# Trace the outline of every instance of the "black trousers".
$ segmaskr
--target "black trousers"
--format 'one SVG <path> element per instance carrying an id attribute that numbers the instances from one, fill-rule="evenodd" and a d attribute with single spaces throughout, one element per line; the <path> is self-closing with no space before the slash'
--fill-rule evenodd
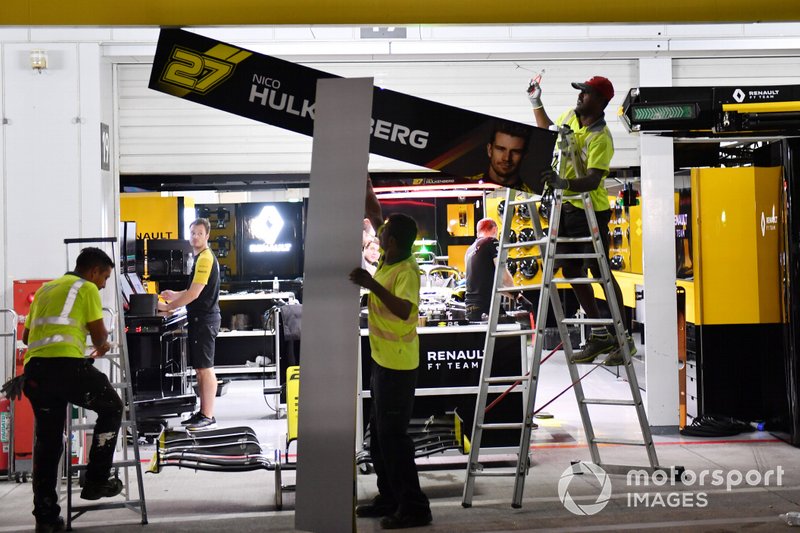
<path id="1" fill-rule="evenodd" d="M 584 237 L 592 235 L 585 212 L 569 203 L 565 202 L 563 207 L 559 233 L 561 237 Z M 600 230 L 599 234 L 605 253 L 607 262 L 610 245 L 610 237 L 607 228 L 610 221 L 611 210 L 595 211 L 595 216 Z M 594 259 L 560 259 L 558 265 L 563 266 L 573 264 L 573 269 L 581 268 L 585 274 L 586 269 L 591 269 L 594 276 L 600 277 L 599 267 Z M 594 252 L 593 244 L 589 243 L 566 243 L 559 246 L 559 253 L 590 253 Z"/>
<path id="2" fill-rule="evenodd" d="M 412 411 L 418 370 L 401 371 L 384 368 L 373 361 L 371 369 L 371 385 L 372 403 L 370 415 L 370 454 L 377 477 L 378 490 L 382 500 L 397 504 L 397 513 L 416 515 L 430 512 L 429 501 L 420 488 L 418 473 L 414 459 L 415 455 L 413 442 L 407 431 Z"/>
<path id="3" fill-rule="evenodd" d="M 102 482 L 109 477 L 122 416 L 123 406 L 121 399 L 112 387 L 106 375 L 94 368 L 92 359 L 34 357 L 25 366 L 25 381 L 24 392 L 32 404 L 35 421 L 35 437 L 33 455 L 33 469 L 34 515 L 38 522 L 54 522 L 61 513 L 56 489 L 59 475 L 58 466 L 62 452 L 68 402 L 97 412 L 97 416 L 86 474 L 86 480 Z"/>

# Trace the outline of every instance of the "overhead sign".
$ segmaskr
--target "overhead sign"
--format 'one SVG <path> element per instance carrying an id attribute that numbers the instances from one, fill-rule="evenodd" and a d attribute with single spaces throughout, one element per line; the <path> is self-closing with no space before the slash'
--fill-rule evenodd
<path id="1" fill-rule="evenodd" d="M 370 135 L 370 152 L 476 181 L 487 181 L 515 188 L 537 188 L 542 171 L 550 167 L 556 136 L 555 132 L 462 109 L 385 89 L 374 87 Z M 234 46 L 183 30 L 167 29 L 161 31 L 150 79 L 150 88 L 188 100 L 309 136 L 313 134 L 314 106 L 317 79 L 338 76 Z"/>

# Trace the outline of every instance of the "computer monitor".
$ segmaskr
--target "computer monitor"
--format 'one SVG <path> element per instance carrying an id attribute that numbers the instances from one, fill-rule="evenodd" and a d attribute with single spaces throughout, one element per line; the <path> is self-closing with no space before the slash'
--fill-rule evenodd
<path id="1" fill-rule="evenodd" d="M 120 244 L 120 271 L 124 273 L 136 273 L 136 221 L 122 221 L 120 224 L 119 240 Z"/>

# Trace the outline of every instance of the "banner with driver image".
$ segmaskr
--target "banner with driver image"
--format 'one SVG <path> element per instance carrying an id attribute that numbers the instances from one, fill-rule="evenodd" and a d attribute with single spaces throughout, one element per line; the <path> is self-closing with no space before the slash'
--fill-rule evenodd
<path id="1" fill-rule="evenodd" d="M 370 146 L 372 153 L 436 170 L 450 175 L 488 181 L 516 188 L 537 188 L 543 170 L 550 168 L 556 136 L 555 132 L 375 87 L 374 91 Z M 149 84 L 152 89 L 201 104 L 309 136 L 313 134 L 315 92 L 318 79 L 338 76 L 245 49 L 179 29 L 163 29 L 160 34 Z"/>

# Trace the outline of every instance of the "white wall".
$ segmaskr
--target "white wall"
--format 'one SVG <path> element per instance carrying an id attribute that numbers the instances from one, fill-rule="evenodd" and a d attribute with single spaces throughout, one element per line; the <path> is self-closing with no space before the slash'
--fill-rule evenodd
<path id="1" fill-rule="evenodd" d="M 101 56 L 99 44 L 94 43 L 36 42 L 38 43 L 0 43 L 2 62 L 2 115 L 5 121 L 2 131 L 2 198 L 3 258 L 0 268 L 2 279 L 2 307 L 13 307 L 12 284 L 14 279 L 55 278 L 67 269 L 64 238 L 115 236 L 113 191 L 117 188 L 111 173 L 100 173 L 99 138 L 103 87 L 100 80 Z M 48 69 L 40 73 L 31 69 L 29 56 L 33 48 L 45 49 L 48 55 Z M 77 252 L 76 248 L 71 257 L 73 263 Z"/>

